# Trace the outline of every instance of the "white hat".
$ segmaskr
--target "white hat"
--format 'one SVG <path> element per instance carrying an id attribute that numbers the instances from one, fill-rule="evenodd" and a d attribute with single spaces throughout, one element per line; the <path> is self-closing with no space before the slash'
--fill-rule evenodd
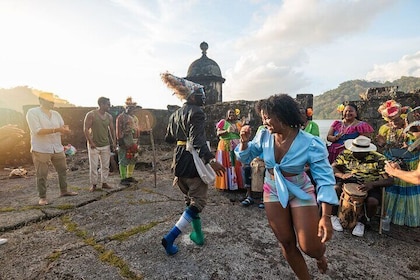
<path id="1" fill-rule="evenodd" d="M 420 106 L 416 107 L 407 113 L 407 120 L 408 124 L 406 128 L 404 129 L 404 133 L 406 133 L 414 126 L 420 126 Z"/>
<path id="2" fill-rule="evenodd" d="M 344 144 L 346 149 L 351 151 L 354 152 L 367 152 L 376 151 L 377 147 L 373 144 L 371 143 L 371 139 L 365 136 L 361 135 L 354 139 L 352 139 L 346 140 Z"/>

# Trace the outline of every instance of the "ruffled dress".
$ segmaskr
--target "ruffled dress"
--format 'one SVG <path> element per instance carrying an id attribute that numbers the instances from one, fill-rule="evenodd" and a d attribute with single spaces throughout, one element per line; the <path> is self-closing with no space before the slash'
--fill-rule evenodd
<path id="1" fill-rule="evenodd" d="M 333 134 L 334 136 L 341 133 L 343 134 L 342 137 L 335 142 L 330 144 L 328 147 L 328 151 L 329 155 L 328 158 L 330 163 L 333 163 L 338 155 L 345 149 L 344 142 L 349 139 L 354 139 L 361 135 L 374 132 L 373 127 L 369 124 L 363 121 L 360 121 L 353 125 L 346 126 L 342 120 L 337 120 L 332 123 L 331 127 L 333 128 Z"/>
<path id="2" fill-rule="evenodd" d="M 416 227 L 420 226 L 420 185 L 412 184 L 406 182 L 398 178 L 394 178 L 394 185 L 385 188 L 385 207 L 386 213 L 390 218 L 392 223 L 399 225 L 404 225 L 412 227 Z M 384 155 L 390 160 L 394 160 L 403 155 L 402 164 L 404 170 L 416 170 L 420 160 L 420 151 L 414 151 L 410 153 L 397 153 L 397 149 L 388 149 L 384 151 Z M 384 136 L 387 141 L 386 144 L 392 147 L 396 146 L 391 142 L 399 139 L 403 129 L 395 132 L 387 125 L 383 125 L 379 130 L 378 134 Z M 406 139 L 406 143 L 409 145 L 415 140 L 411 138 L 412 139 Z"/>
<path id="3" fill-rule="evenodd" d="M 243 187 L 243 181 L 242 164 L 236 158 L 234 152 L 235 147 L 239 144 L 240 139 L 239 132 L 242 126 L 241 122 L 231 123 L 224 119 L 222 119 L 216 124 L 216 128 L 223 130 L 228 130 L 230 126 L 234 126 L 234 132 L 229 132 L 219 137 L 219 141 L 216 153 L 216 160 L 222 164 L 226 168 L 226 172 L 221 176 L 217 176 L 214 184 L 216 189 L 225 190 L 236 190 Z"/>

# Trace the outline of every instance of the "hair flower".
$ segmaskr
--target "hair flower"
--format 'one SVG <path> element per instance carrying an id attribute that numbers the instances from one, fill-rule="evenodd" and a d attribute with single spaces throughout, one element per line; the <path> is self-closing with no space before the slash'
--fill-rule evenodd
<path id="1" fill-rule="evenodd" d="M 391 99 L 392 100 L 388 100 L 379 106 L 378 111 L 382 116 L 382 117 L 384 120 L 389 122 L 390 121 L 390 117 L 393 117 L 401 114 L 402 112 L 401 104 L 397 103 L 396 101 Z"/>
<path id="2" fill-rule="evenodd" d="M 340 114 L 341 113 L 343 112 L 345 107 L 344 104 L 339 104 L 337 108 L 337 110 Z"/>
<path id="3" fill-rule="evenodd" d="M 393 100 L 389 100 L 387 101 L 386 102 L 386 108 L 394 107 L 394 104 L 397 103 Z"/>
<path id="4" fill-rule="evenodd" d="M 238 116 L 240 115 L 240 109 L 235 109 L 235 115 Z"/>

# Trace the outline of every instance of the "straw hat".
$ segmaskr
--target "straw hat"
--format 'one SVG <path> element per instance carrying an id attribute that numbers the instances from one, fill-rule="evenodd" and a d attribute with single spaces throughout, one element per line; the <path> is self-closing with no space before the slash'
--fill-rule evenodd
<path id="1" fill-rule="evenodd" d="M 55 99 L 52 93 L 43 92 L 39 94 L 39 99 L 40 99 L 51 102 L 55 102 Z"/>
<path id="2" fill-rule="evenodd" d="M 365 136 L 361 135 L 354 139 L 350 139 L 345 141 L 344 144 L 346 149 L 351 151 L 354 152 L 367 152 L 376 151 L 377 147 L 373 144 L 371 143 L 371 139 Z"/>
<path id="3" fill-rule="evenodd" d="M 136 107 L 137 105 L 137 103 L 132 100 L 132 97 L 127 97 L 127 99 L 126 99 L 124 107 L 126 108 L 129 107 Z"/>

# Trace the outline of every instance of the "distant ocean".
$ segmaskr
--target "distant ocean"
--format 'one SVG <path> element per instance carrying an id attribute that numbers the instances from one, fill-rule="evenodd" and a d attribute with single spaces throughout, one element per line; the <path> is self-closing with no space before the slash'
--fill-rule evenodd
<path id="1" fill-rule="evenodd" d="M 331 125 L 334 121 L 335 120 L 313 120 L 314 122 L 318 124 L 320 132 L 320 137 L 325 141 L 323 142 L 327 142 L 326 139 L 329 129 Z"/>

